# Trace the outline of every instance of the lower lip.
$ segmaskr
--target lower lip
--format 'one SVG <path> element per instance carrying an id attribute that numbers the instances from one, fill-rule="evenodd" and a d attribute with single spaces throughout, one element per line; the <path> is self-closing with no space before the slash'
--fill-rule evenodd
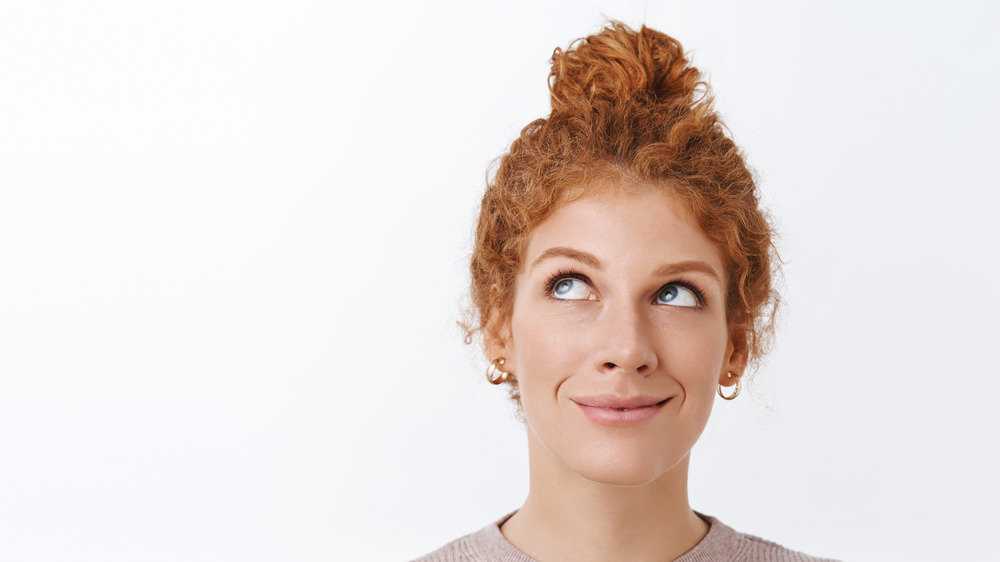
<path id="1" fill-rule="evenodd" d="M 612 408 L 589 406 L 577 404 L 589 420 L 604 425 L 620 426 L 637 425 L 645 423 L 654 417 L 662 408 L 666 404 L 655 405 L 630 409 L 623 411 Z"/>

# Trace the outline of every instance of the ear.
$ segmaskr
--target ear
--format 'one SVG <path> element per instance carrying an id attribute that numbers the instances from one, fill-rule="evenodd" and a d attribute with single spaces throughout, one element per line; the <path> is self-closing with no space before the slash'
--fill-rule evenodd
<path id="1" fill-rule="evenodd" d="M 729 329 L 729 340 L 727 345 L 725 358 L 722 370 L 719 375 L 719 384 L 727 387 L 735 385 L 744 373 L 746 369 L 748 361 L 748 347 L 746 330 L 741 326 L 735 326 Z M 728 376 L 728 373 L 732 373 L 732 377 Z"/>
<path id="2" fill-rule="evenodd" d="M 509 319 L 494 308 L 482 332 L 484 349 L 487 359 L 491 361 L 497 358 L 504 357 L 506 366 L 511 366 L 514 361 L 514 349 Z"/>

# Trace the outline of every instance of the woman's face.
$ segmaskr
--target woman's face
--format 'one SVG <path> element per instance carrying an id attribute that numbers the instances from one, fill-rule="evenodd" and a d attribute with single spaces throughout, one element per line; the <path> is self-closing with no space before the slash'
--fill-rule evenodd
<path id="1" fill-rule="evenodd" d="M 506 338 L 495 350 L 507 360 L 503 368 L 516 374 L 530 439 L 536 441 L 531 464 L 554 462 L 592 481 L 622 485 L 641 485 L 655 480 L 683 461 L 706 425 L 718 382 L 734 383 L 725 379 L 727 370 L 740 375 L 744 362 L 729 340 L 725 312 L 725 272 L 715 246 L 686 218 L 681 206 L 657 188 L 630 191 L 608 189 L 565 204 L 530 234 Z"/>

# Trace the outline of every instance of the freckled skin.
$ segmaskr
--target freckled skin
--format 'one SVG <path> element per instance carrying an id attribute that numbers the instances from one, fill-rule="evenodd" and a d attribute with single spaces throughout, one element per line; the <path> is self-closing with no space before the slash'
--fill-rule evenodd
<path id="1" fill-rule="evenodd" d="M 689 506 L 687 494 L 688 455 L 707 423 L 718 384 L 733 385 L 726 373 L 742 374 L 746 357 L 730 343 L 725 311 L 725 272 L 717 249 L 687 217 L 678 203 L 656 187 L 605 190 L 562 205 L 530 234 L 518 279 L 512 315 L 507 324 L 488 328 L 485 341 L 490 357 L 506 357 L 505 369 L 517 376 L 527 428 L 531 490 L 522 508 L 501 527 L 501 531 L 516 547 L 540 560 L 644 559 L 651 553 L 679 555 L 694 546 L 708 528 Z M 607 425 L 588 418 L 576 399 L 608 394 L 620 397 L 648 396 L 669 400 L 651 417 L 632 425 Z"/>
<path id="2" fill-rule="evenodd" d="M 685 458 L 706 425 L 718 383 L 725 375 L 731 354 L 724 310 L 724 284 L 703 272 L 685 272 L 679 277 L 700 289 L 707 301 L 700 307 L 666 305 L 658 297 L 663 286 L 678 279 L 655 274 L 662 265 L 695 260 L 709 264 L 722 278 L 724 270 L 716 248 L 681 212 L 675 201 L 649 188 L 635 193 L 603 192 L 564 205 L 531 233 L 517 287 L 505 364 L 518 376 L 528 430 L 551 457 L 538 462 L 557 462 L 585 478 L 599 482 L 635 486 L 658 479 Z M 671 399 L 652 422 L 638 426 L 613 427 L 596 424 L 586 419 L 572 397 L 608 393 L 626 396 L 644 394 Z M 560 300 L 546 290 L 549 278 L 561 271 L 577 272 L 589 280 L 587 292 L 574 280 L 571 300 Z M 551 247 L 567 247 L 594 255 L 603 265 L 603 271 L 566 256 L 550 257 L 531 267 L 536 258 Z"/>

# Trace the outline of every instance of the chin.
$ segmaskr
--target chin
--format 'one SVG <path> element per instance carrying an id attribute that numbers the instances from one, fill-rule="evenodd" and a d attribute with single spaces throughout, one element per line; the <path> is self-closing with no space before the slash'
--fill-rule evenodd
<path id="1" fill-rule="evenodd" d="M 597 483 L 614 486 L 629 487 L 640 487 L 652 483 L 674 468 L 662 462 L 656 462 L 652 459 L 632 459 L 620 458 L 604 459 L 602 463 L 591 460 L 569 468 L 585 479 Z"/>

